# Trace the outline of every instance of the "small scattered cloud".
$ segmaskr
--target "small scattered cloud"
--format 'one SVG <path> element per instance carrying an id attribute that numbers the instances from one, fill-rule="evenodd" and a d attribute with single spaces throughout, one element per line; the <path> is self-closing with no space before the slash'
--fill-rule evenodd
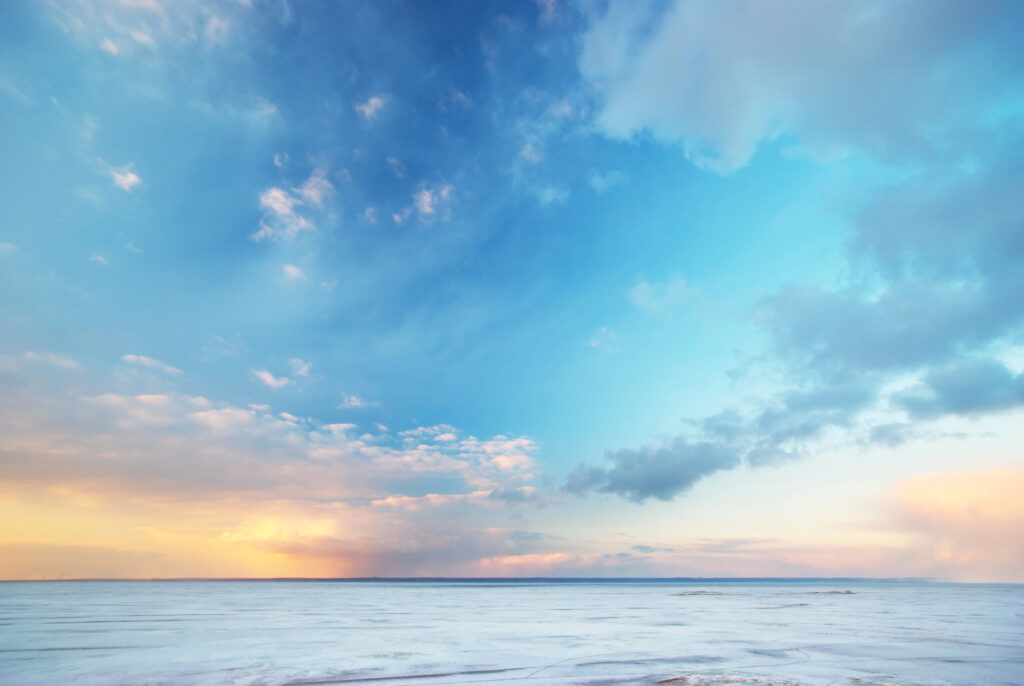
<path id="1" fill-rule="evenodd" d="M 373 224 L 377 223 L 377 216 L 378 212 L 376 207 L 366 207 L 362 213 L 362 218 L 367 222 Z"/>
<path id="2" fill-rule="evenodd" d="M 385 102 L 382 96 L 374 96 L 363 102 L 355 105 L 355 110 L 365 118 L 369 120 L 374 119 L 384 106 Z"/>
<path id="3" fill-rule="evenodd" d="M 424 187 L 417 191 L 413 196 L 413 206 L 421 217 L 428 217 L 437 214 L 439 209 L 445 206 L 452 196 L 453 188 L 449 183 L 434 187 Z"/>
<path id="4" fill-rule="evenodd" d="M 100 44 L 100 49 L 109 54 L 115 56 L 119 54 L 120 50 L 118 46 L 114 41 L 109 38 L 105 38 Z"/>
<path id="5" fill-rule="evenodd" d="M 379 407 L 380 403 L 376 401 L 369 401 L 357 395 L 351 394 L 353 395 L 343 395 L 342 399 L 338 406 L 339 409 L 360 409 L 374 407 Z"/>
<path id="6" fill-rule="evenodd" d="M 413 197 L 414 206 L 419 213 L 423 215 L 434 214 L 436 199 L 434 193 L 430 190 L 425 188 L 418 191 Z"/>
<path id="7" fill-rule="evenodd" d="M 296 188 L 295 192 L 300 196 L 308 203 L 318 206 L 322 205 L 325 198 L 335 193 L 335 188 L 327 178 L 327 173 L 325 167 L 317 167 L 300 187 Z"/>
<path id="8" fill-rule="evenodd" d="M 282 388 L 288 385 L 291 381 L 286 377 L 276 377 L 267 370 L 262 370 L 252 369 L 251 373 L 253 377 L 265 385 L 270 388 L 277 389 Z"/>
<path id="9" fill-rule="evenodd" d="M 406 221 L 411 214 L 411 208 L 407 207 L 398 212 L 393 213 L 392 216 L 393 221 L 396 225 L 400 225 Z"/>
<path id="10" fill-rule="evenodd" d="M 298 266 L 290 264 L 285 264 L 282 269 L 284 278 L 291 281 L 305 279 L 305 274 Z"/>
<path id="11" fill-rule="evenodd" d="M 14 244 L 7 242 L 0 242 L 0 257 L 8 256 L 13 255 L 17 252 L 17 248 Z"/>
<path id="12" fill-rule="evenodd" d="M 259 196 L 260 205 L 265 213 L 259 224 L 258 230 L 251 235 L 252 240 L 259 242 L 269 239 L 293 239 L 303 232 L 316 230 L 316 226 L 306 213 L 299 213 L 299 207 L 313 208 L 322 207 L 327 199 L 336 193 L 336 189 L 329 179 L 327 167 L 317 166 L 302 184 L 290 190 L 276 186 L 265 189 Z M 275 155 L 275 165 L 282 166 L 288 159 Z"/>
<path id="13" fill-rule="evenodd" d="M 114 184 L 126 191 L 130 191 L 142 183 L 142 179 L 135 173 L 131 164 L 116 168 L 111 168 L 109 172 Z"/>
<path id="14" fill-rule="evenodd" d="M 170 374 L 177 375 L 183 374 L 183 370 L 164 363 L 159 360 L 144 355 L 126 354 L 120 358 L 126 362 L 138 366 L 154 369 Z"/>
<path id="15" fill-rule="evenodd" d="M 274 214 L 278 216 L 288 216 L 293 214 L 295 206 L 301 204 L 301 201 L 293 196 L 285 190 L 277 187 L 271 187 L 264 191 L 260 196 L 260 203 L 262 207 L 269 210 Z"/>
<path id="16" fill-rule="evenodd" d="M 109 262 L 106 256 L 101 253 L 95 252 L 90 255 L 89 260 L 94 263 L 106 266 Z"/>

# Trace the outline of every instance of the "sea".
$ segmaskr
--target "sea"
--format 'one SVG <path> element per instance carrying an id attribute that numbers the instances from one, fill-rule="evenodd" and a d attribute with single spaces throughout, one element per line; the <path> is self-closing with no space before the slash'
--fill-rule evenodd
<path id="1" fill-rule="evenodd" d="M 129 685 L 228 684 L 276 686 L 355 684 L 434 686 L 438 684 L 669 684 L 718 686 L 726 684 L 975 685 L 1024 684 L 1024 586 L 863 580 L 545 580 L 391 580 L 69 581 L 0 583 L 0 683 L 6 686 L 64 684 Z"/>

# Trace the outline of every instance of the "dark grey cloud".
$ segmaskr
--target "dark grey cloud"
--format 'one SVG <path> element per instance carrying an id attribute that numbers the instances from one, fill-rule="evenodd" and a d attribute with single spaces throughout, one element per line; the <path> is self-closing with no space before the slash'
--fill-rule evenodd
<path id="1" fill-rule="evenodd" d="M 691 424 L 693 431 L 662 446 L 608 452 L 609 466 L 581 465 L 570 477 L 565 489 L 575 493 L 612 492 L 639 503 L 647 498 L 668 499 L 686 491 L 706 475 L 742 464 L 757 466 L 801 457 L 831 429 L 855 430 L 870 443 L 893 446 L 931 433 L 918 424 L 944 415 L 976 415 L 1024 407 L 1024 379 L 991 356 L 995 345 L 1024 342 L 1024 204 L 1018 199 L 1024 184 L 1024 163 L 1016 153 L 1024 146 L 1024 130 L 1004 125 L 979 139 L 978 149 L 956 164 L 925 164 L 925 171 L 866 194 L 866 201 L 849 216 L 848 259 L 854 279 L 835 290 L 812 285 L 795 285 L 782 289 L 759 303 L 758 318 L 768 337 L 773 362 L 781 362 L 792 384 L 747 415 L 727 410 Z M 871 427 L 864 412 L 879 405 L 886 382 L 905 372 L 923 375 L 920 385 L 890 397 L 891 406 L 906 413 L 907 421 L 888 420 Z"/>
<path id="2" fill-rule="evenodd" d="M 952 360 L 1000 338 L 1020 334 L 1024 319 L 1024 203 L 1019 202 L 1019 189 L 1024 187 L 1024 165 L 1014 153 L 1024 142 L 1019 135 L 1007 141 L 1002 134 L 989 142 L 996 152 L 980 153 L 973 170 L 916 176 L 881 192 L 860 211 L 853 224 L 850 255 L 853 266 L 875 276 L 868 285 L 833 291 L 807 286 L 790 287 L 764 300 L 760 314 L 780 356 L 808 372 L 826 377 L 915 369 Z"/>
<path id="3" fill-rule="evenodd" d="M 898 395 L 895 399 L 912 417 L 929 418 L 944 415 L 966 415 L 1005 410 L 1024 404 L 1024 374 L 1016 374 L 999 362 L 985 359 L 970 359 L 930 370 L 921 384 Z"/>
<path id="4" fill-rule="evenodd" d="M 565 489 L 571 493 L 581 494 L 591 491 L 615 493 L 637 502 L 652 498 L 666 501 L 690 489 L 699 479 L 719 471 L 733 468 L 740 463 L 740 455 L 729 446 L 720 442 L 693 442 L 681 437 L 665 445 L 611 451 L 605 456 L 612 464 L 607 468 L 581 466 L 568 477 Z"/>

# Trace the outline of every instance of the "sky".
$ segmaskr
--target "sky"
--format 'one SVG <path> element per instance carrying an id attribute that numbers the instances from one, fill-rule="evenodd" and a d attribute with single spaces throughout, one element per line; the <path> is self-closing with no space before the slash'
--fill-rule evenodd
<path id="1" fill-rule="evenodd" d="M 1012 1 L 714 2 L 699 0 L 473 0 L 433 3 L 368 0 L 14 0 L 0 7 L 0 578 L 459 576 L 857 576 L 1024 582 L 1024 203 L 1024 4 Z"/>

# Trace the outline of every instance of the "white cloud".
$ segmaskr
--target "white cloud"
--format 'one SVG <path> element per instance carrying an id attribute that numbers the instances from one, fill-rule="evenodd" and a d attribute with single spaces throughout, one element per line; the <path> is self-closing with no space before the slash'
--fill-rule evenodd
<path id="1" fill-rule="evenodd" d="M 251 235 L 251 239 L 257 242 L 273 238 L 292 240 L 303 231 L 316 231 L 316 226 L 310 218 L 298 212 L 297 208 L 305 205 L 312 206 L 322 206 L 326 198 L 335 193 L 335 188 L 328 179 L 326 169 L 318 166 L 303 183 L 292 192 L 280 187 L 267 188 L 259 196 L 261 206 L 267 213 L 260 222 L 258 230 Z"/>
<path id="2" fill-rule="evenodd" d="M 109 172 L 114 183 L 125 191 L 129 191 L 141 184 L 142 180 L 133 170 L 131 165 L 125 165 L 118 168 L 111 168 Z"/>
<path id="3" fill-rule="evenodd" d="M 115 42 L 109 38 L 105 38 L 100 45 L 100 49 L 107 53 L 111 55 L 117 56 L 120 52 L 119 48 Z"/>
<path id="4" fill-rule="evenodd" d="M 286 280 L 298 280 L 306 278 L 303 272 L 298 266 L 290 264 L 285 264 L 283 267 L 283 275 Z"/>
<path id="5" fill-rule="evenodd" d="M 77 370 L 80 366 L 77 361 L 69 356 L 48 352 L 40 352 L 28 351 L 23 354 L 24 358 L 31 361 L 41 362 L 65 369 L 70 370 Z"/>
<path id="6" fill-rule="evenodd" d="M 400 211 L 392 214 L 392 218 L 394 223 L 399 225 L 405 222 L 409 217 L 411 213 L 411 208 L 405 208 Z"/>
<path id="7" fill-rule="evenodd" d="M 344 395 L 338 406 L 339 409 L 359 409 L 380 406 L 379 402 L 366 400 L 357 395 Z"/>
<path id="8" fill-rule="evenodd" d="M 364 117 L 368 119 L 373 119 L 384 106 L 384 99 L 380 96 L 372 96 L 367 101 L 355 105 L 355 109 Z"/>
<path id="9" fill-rule="evenodd" d="M 422 188 L 413 195 L 413 206 L 421 217 L 428 217 L 437 213 L 439 209 L 450 201 L 454 188 L 449 184 L 445 184 L 432 188 L 426 187 Z M 408 212 L 400 218 L 395 217 L 396 223 L 400 223 L 408 216 Z M 442 218 L 447 219 L 449 214 L 445 212 Z"/>
<path id="10" fill-rule="evenodd" d="M 628 293 L 630 301 L 637 307 L 652 313 L 664 314 L 680 304 L 693 292 L 683 277 L 675 276 L 664 282 L 651 283 L 644 279 L 638 280 Z"/>
<path id="11" fill-rule="evenodd" d="M 268 387 L 276 389 L 284 387 L 288 385 L 291 381 L 286 377 L 275 377 L 268 370 L 262 370 L 252 369 L 251 374 L 258 380 Z"/>
<path id="12" fill-rule="evenodd" d="M 975 125 L 977 112 L 989 112 L 1011 95 L 1011 59 L 1020 49 L 996 24 L 1006 19 L 1001 11 L 965 13 L 960 3 L 828 3 L 785 0 L 770 3 L 748 0 L 725 3 L 704 1 L 647 2 L 612 0 L 583 35 L 579 64 L 581 75 L 601 96 L 596 126 L 609 137 L 627 139 L 643 134 L 680 147 L 697 166 L 725 174 L 745 166 L 761 144 L 783 136 L 796 136 L 802 149 L 824 159 L 856 146 L 883 157 L 899 159 L 963 143 L 962 131 Z"/>
<path id="13" fill-rule="evenodd" d="M 9 256 L 14 254 L 17 252 L 17 248 L 14 244 L 6 242 L 0 242 L 0 256 Z"/>
<path id="14" fill-rule="evenodd" d="M 435 198 L 434 194 L 431 190 L 424 188 L 416 192 L 413 197 L 414 206 L 419 213 L 425 215 L 429 215 L 435 213 Z"/>
<path id="15" fill-rule="evenodd" d="M 368 207 L 363 211 L 362 215 L 365 221 L 376 224 L 377 220 L 377 209 L 374 207 Z"/>
<path id="16" fill-rule="evenodd" d="M 322 167 L 317 167 L 300 187 L 295 190 L 305 201 L 314 205 L 318 206 L 322 205 L 325 198 L 331 195 L 335 192 L 335 188 L 326 177 L 326 169 Z"/>
<path id="17" fill-rule="evenodd" d="M 273 157 L 273 162 L 276 167 L 282 168 L 288 163 L 289 157 L 287 153 L 276 153 Z"/>
<path id="18" fill-rule="evenodd" d="M 294 207 L 301 204 L 301 201 L 293 196 L 286 190 L 276 187 L 272 187 L 265 190 L 260 196 L 260 203 L 262 207 L 269 210 L 274 214 L 282 217 L 294 214 Z"/>
<path id="19" fill-rule="evenodd" d="M 291 358 L 289 361 L 293 376 L 309 376 L 312 365 L 313 364 L 298 358 Z"/>
<path id="20" fill-rule="evenodd" d="M 182 370 L 164 363 L 156 359 L 141 355 L 129 354 L 124 354 L 121 359 L 127 363 L 159 370 L 169 374 L 178 375 L 183 374 Z"/>
<path id="21" fill-rule="evenodd" d="M 109 264 L 108 259 L 102 254 L 97 252 L 93 252 L 90 256 L 89 260 L 95 263 L 100 264 L 105 266 Z"/>
<path id="22" fill-rule="evenodd" d="M 260 206 L 270 214 L 259 221 L 259 227 L 251 238 L 257 243 L 273 238 L 294 239 L 301 231 L 311 231 L 317 228 L 311 221 L 294 210 L 303 202 L 294 196 L 286 189 L 273 186 L 261 192 L 259 199 Z M 317 179 L 315 171 L 304 184 L 296 190 L 317 204 L 322 201 L 326 193 L 335 189 L 327 179 Z"/>

